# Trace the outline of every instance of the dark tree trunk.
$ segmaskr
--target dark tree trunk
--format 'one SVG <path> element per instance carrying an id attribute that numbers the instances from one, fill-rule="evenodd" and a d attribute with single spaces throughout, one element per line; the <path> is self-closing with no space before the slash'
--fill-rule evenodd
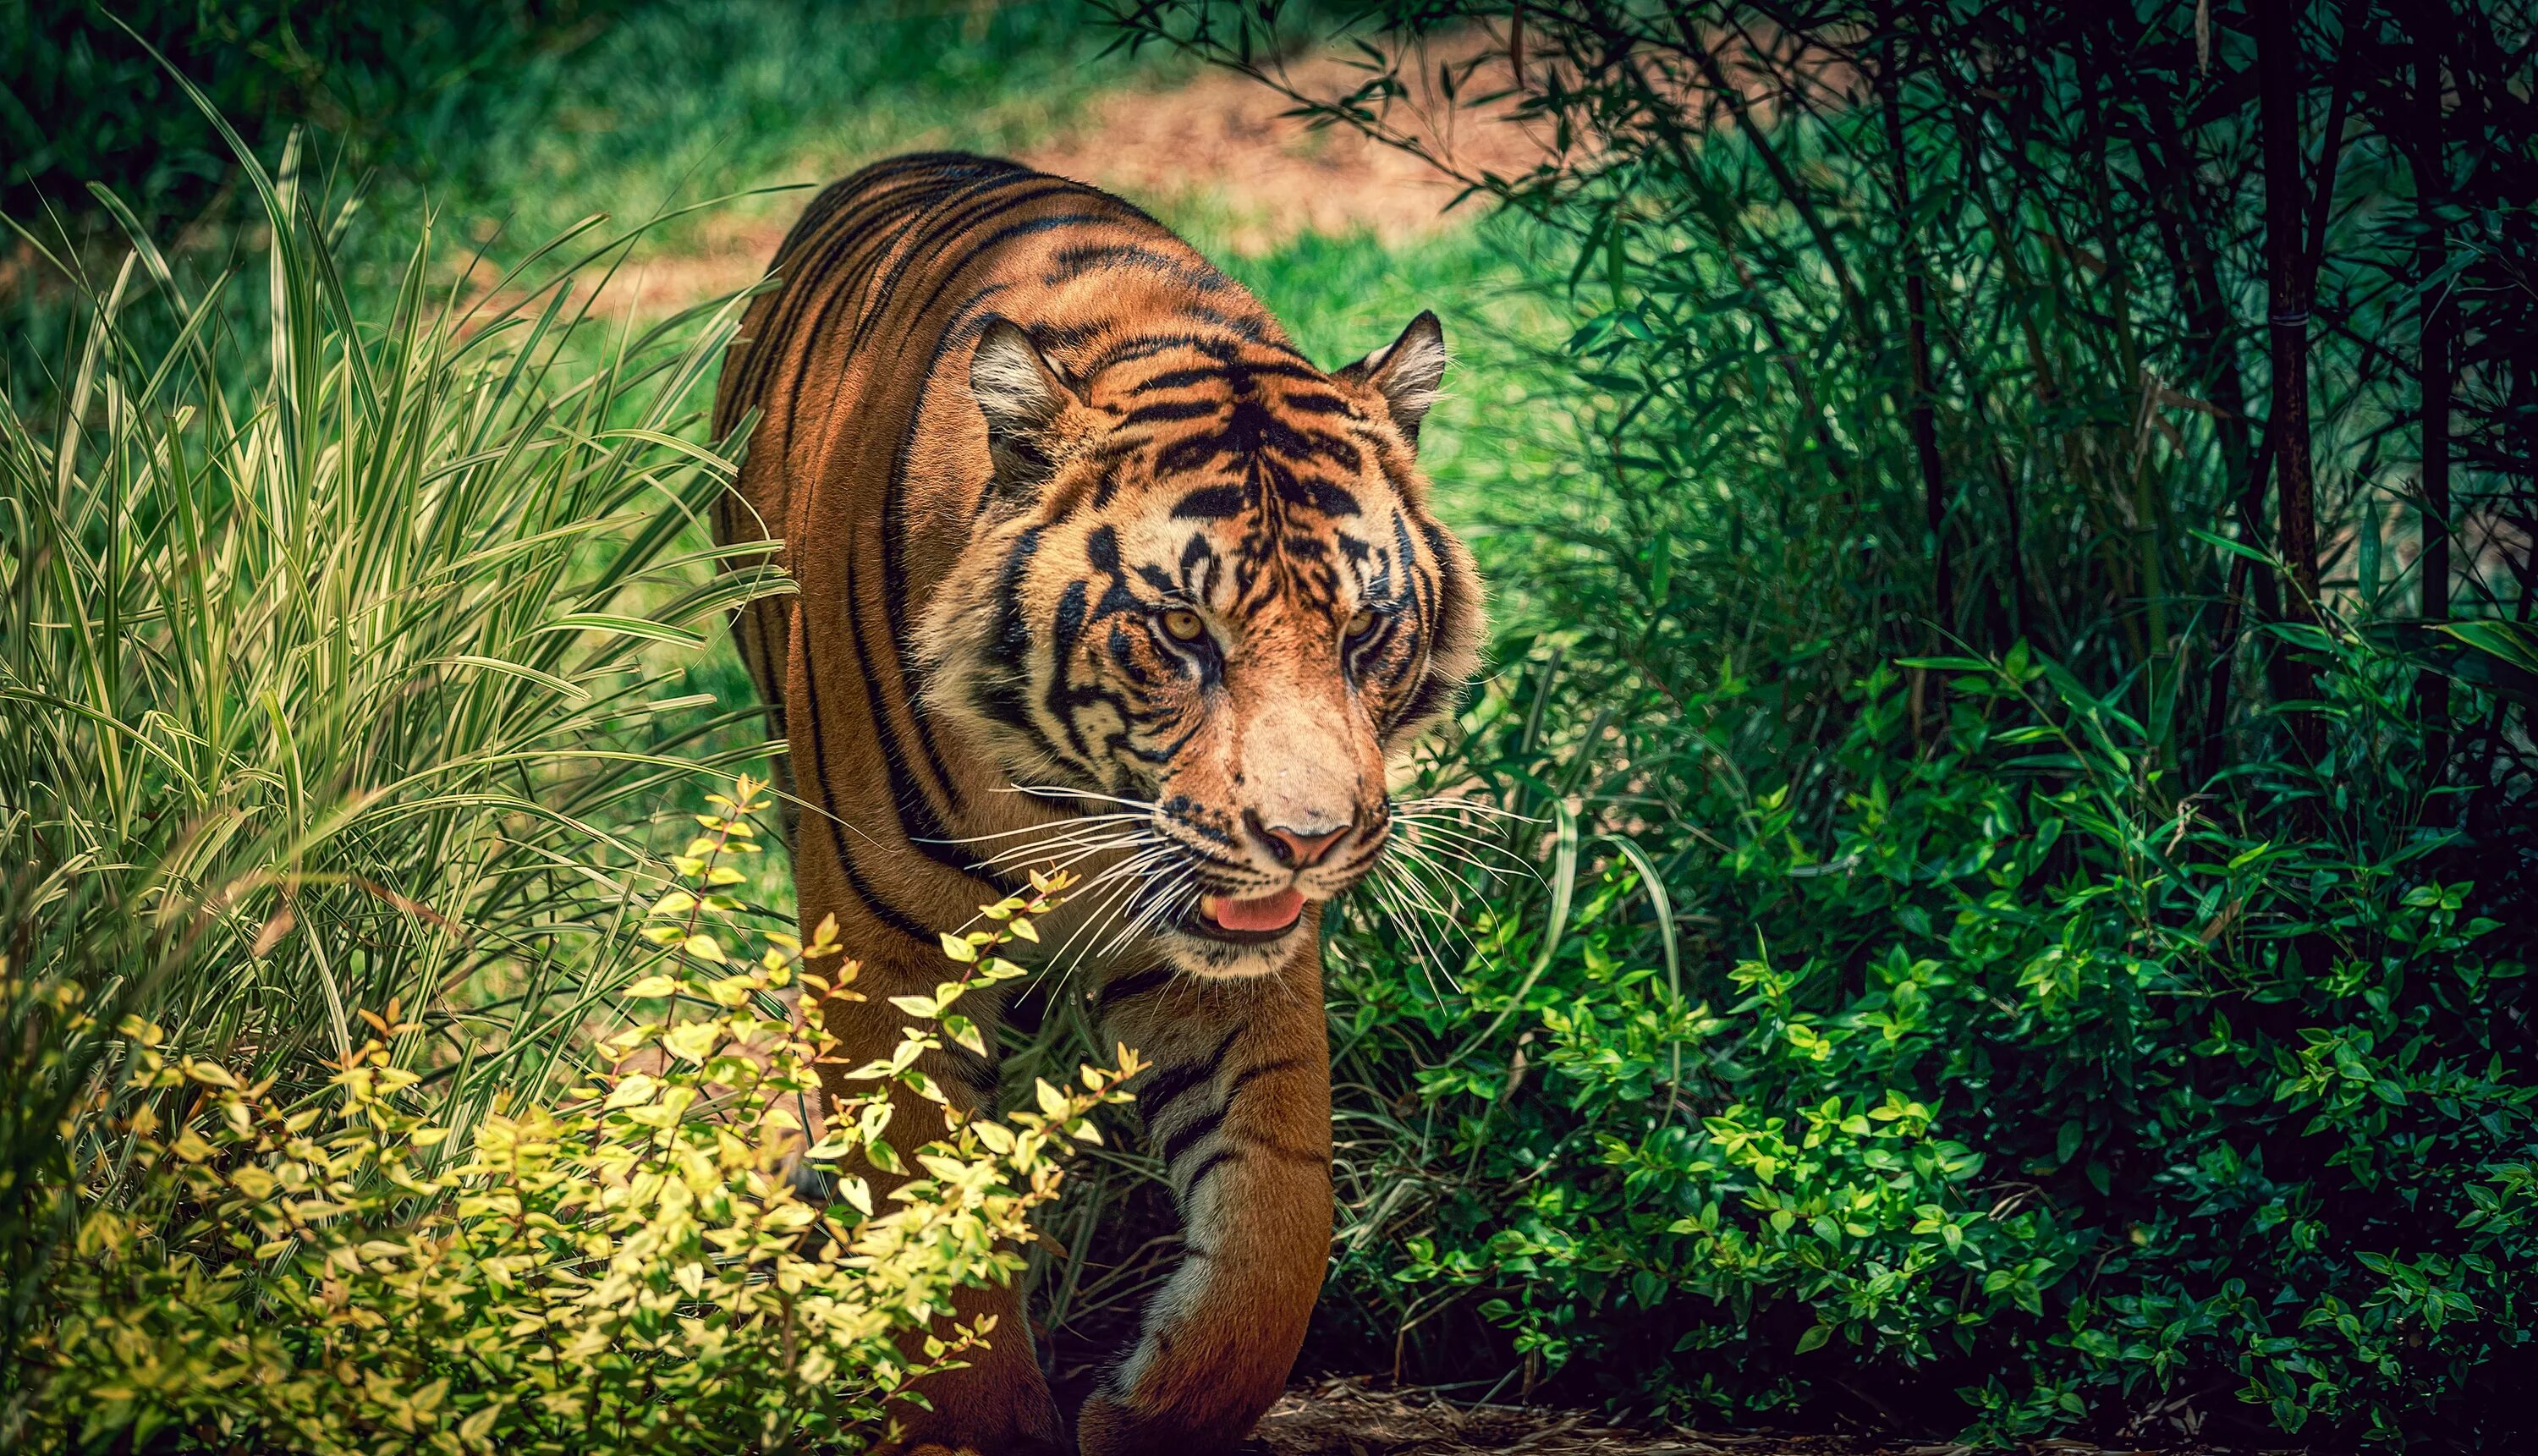
<path id="1" fill-rule="evenodd" d="M 1947 486 L 1936 427 L 1931 363 L 1928 291 L 1923 262 L 1913 230 L 1911 190 L 1901 96 L 1904 70 L 1900 57 L 1891 63 L 1883 97 L 1884 118 L 1889 142 L 1904 279 L 1908 380 L 1907 421 L 1921 482 L 1926 534 L 1932 556 L 1933 585 L 1931 607 L 1936 634 L 1931 650 L 1945 651 L 1944 635 L 1956 627 L 1952 556 L 1946 527 Z"/>
<path id="2" fill-rule="evenodd" d="M 2416 0 L 2410 21 L 2416 44 L 2413 106 L 2414 172 L 2421 230 L 2418 251 L 2421 402 L 2420 420 L 2421 487 L 2420 617 L 2430 623 L 2449 617 L 2450 540 L 2450 422 L 2453 388 L 2453 315 L 2446 298 L 2449 283 L 2442 275 L 2448 260 L 2447 226 L 2441 211 L 2447 191 L 2443 56 L 2449 24 L 2445 0 Z M 2428 755 L 2436 766 L 2445 760 L 2449 684 L 2446 674 L 2428 669 L 2419 681 L 2419 703 L 2431 732 Z"/>
<path id="3" fill-rule="evenodd" d="M 2277 549 L 2287 564 L 2284 616 L 2294 623 L 2315 624 L 2319 596 L 2307 366 L 2307 336 L 2312 287 L 2304 228 L 2306 193 L 2301 166 L 2299 57 L 2294 23 L 2297 0 L 2256 0 L 2260 133 L 2262 144 L 2271 396 L 2267 435 L 2277 496 Z M 2278 700 L 2306 699 L 2315 691 L 2307 667 L 2294 652 L 2276 653 L 2275 691 Z M 2317 747 L 2313 717 L 2302 716 L 2295 734 L 2312 757 Z"/>

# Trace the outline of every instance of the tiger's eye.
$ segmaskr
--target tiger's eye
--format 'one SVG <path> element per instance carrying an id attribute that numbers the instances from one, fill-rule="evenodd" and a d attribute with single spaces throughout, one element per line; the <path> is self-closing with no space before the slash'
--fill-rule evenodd
<path id="1" fill-rule="evenodd" d="M 1347 622 L 1347 633 L 1351 638 L 1362 637 L 1372 629 L 1376 621 L 1376 615 L 1370 610 L 1360 610 Z"/>
<path id="2" fill-rule="evenodd" d="M 1184 609 L 1173 609 L 1163 614 L 1162 623 L 1166 631 L 1174 639 L 1184 642 L 1195 642 L 1206 634 L 1205 625 L 1197 613 Z"/>

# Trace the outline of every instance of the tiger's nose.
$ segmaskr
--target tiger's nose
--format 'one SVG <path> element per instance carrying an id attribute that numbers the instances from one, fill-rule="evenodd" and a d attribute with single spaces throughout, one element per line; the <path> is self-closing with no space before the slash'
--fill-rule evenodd
<path id="1" fill-rule="evenodd" d="M 1350 831 L 1354 825 L 1345 824 L 1329 828 L 1281 827 L 1265 825 L 1255 813 L 1245 813 L 1249 826 L 1282 866 L 1299 869 L 1310 867 L 1322 861 Z"/>

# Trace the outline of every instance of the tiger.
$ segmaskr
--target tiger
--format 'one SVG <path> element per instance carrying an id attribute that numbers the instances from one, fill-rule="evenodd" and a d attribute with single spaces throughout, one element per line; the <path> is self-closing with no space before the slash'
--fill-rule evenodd
<path id="1" fill-rule="evenodd" d="M 1438 318 L 1424 310 L 1388 345 L 1327 372 L 1310 362 L 1258 300 L 1138 207 L 1087 184 L 978 156 L 930 152 L 877 163 L 820 191 L 782 242 L 726 354 L 712 417 L 718 438 L 749 428 L 736 480 L 714 513 L 719 540 L 769 552 L 795 589 L 743 608 L 732 629 L 784 753 L 798 913 L 807 928 L 831 916 L 861 966 L 858 998 L 823 1007 L 845 1067 L 888 1052 L 906 1021 L 890 1000 L 940 980 L 940 938 L 1040 868 L 1081 860 L 1072 905 L 1088 949 L 1068 970 L 1103 1034 L 1149 1060 L 1133 1089 L 1145 1134 L 1166 1167 L 1186 1246 L 1126 1351 L 1067 1423 L 1044 1382 L 1014 1289 L 965 1291 L 948 1322 L 994 1321 L 986 1346 L 893 1409 L 891 1452 L 1191 1456 L 1235 1446 L 1285 1388 L 1320 1289 L 1332 1234 L 1330 1090 L 1319 940 L 1324 907 L 1367 876 L 1395 832 L 1386 774 L 1418 737 L 1453 714 L 1477 664 L 1485 611 L 1471 552 L 1436 516 L 1415 451 L 1448 363 Z M 1000 1072 L 993 1058 L 948 1044 L 918 1065 L 963 1114 L 992 1106 Z M 902 1092 L 891 1129 L 942 1128 L 941 1109 Z"/>

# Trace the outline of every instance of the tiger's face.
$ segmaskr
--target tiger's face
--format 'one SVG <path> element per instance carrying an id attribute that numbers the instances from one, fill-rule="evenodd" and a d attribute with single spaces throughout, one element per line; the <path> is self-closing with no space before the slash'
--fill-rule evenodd
<path id="1" fill-rule="evenodd" d="M 1060 843 L 1110 845 L 1112 886 L 1088 885 L 1084 897 L 1120 940 L 1146 935 L 1181 970 L 1223 977 L 1273 971 L 1326 900 L 1352 887 L 1377 863 L 1391 830 L 1386 763 L 1452 707 L 1475 666 L 1483 614 L 1470 553 L 1431 515 L 1414 456 L 1419 425 L 1442 378 L 1445 349 L 1434 315 L 1422 314 L 1392 347 L 1329 374 L 1273 346 L 1176 351 L 1071 380 L 1013 323 L 995 319 L 981 334 L 970 370 L 996 473 L 976 530 L 977 569 L 957 573 L 938 590 L 919 634 L 928 710 L 973 731 L 1018 785 L 1069 795 L 1083 825 Z"/>

